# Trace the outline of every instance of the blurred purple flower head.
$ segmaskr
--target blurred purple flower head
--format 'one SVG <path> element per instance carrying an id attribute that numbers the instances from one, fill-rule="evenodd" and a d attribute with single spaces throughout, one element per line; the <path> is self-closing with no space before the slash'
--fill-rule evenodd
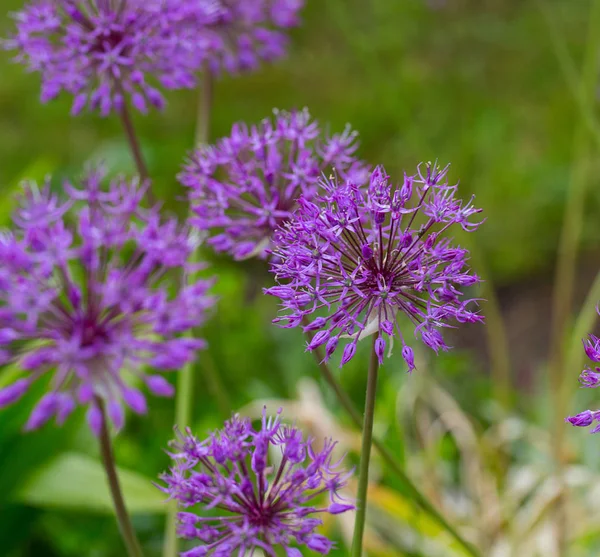
<path id="1" fill-rule="evenodd" d="M 285 56 L 287 41 L 286 30 L 299 24 L 298 13 L 304 4 L 304 0 L 196 0 L 184 2 L 186 14 L 184 20 L 201 31 L 195 35 L 197 51 L 202 53 L 212 72 L 217 73 L 222 70 L 231 73 L 256 69 L 261 61 L 269 62 Z"/>
<path id="2" fill-rule="evenodd" d="M 42 80 L 41 101 L 46 102 L 54 98 L 63 90 L 75 96 L 71 112 L 76 115 L 86 106 L 106 116 L 112 111 L 120 111 L 128 99 L 138 111 L 146 112 L 149 104 L 162 109 L 165 100 L 155 85 L 169 89 L 192 88 L 195 84 L 194 74 L 200 67 L 204 58 L 197 46 L 197 38 L 203 25 L 216 21 L 217 14 L 207 7 L 193 19 L 186 17 L 188 3 L 177 0 L 34 0 L 14 15 L 17 28 L 16 34 L 3 44 L 6 49 L 18 51 L 16 60 L 25 64 L 30 71 L 40 72 Z M 199 0 L 198 7 L 213 3 Z"/>
<path id="3" fill-rule="evenodd" d="M 353 505 L 341 499 L 338 493 L 347 483 L 350 473 L 339 470 L 340 462 L 332 462 L 332 453 L 336 444 L 327 439 L 321 450 L 314 449 L 312 439 L 305 440 L 301 431 L 295 427 L 280 423 L 281 409 L 275 418 L 267 417 L 265 408 L 260 429 L 255 430 L 250 421 L 236 415 L 220 430 L 201 443 L 194 437 L 189 429 L 172 444 L 174 464 L 170 471 L 160 476 L 167 486 L 158 486 L 184 508 L 198 505 L 207 512 L 204 516 L 191 512 L 180 512 L 178 535 L 201 544 L 181 555 L 185 557 L 244 555 L 257 549 L 263 550 L 265 554 L 274 556 L 276 546 L 285 549 L 288 557 L 301 557 L 302 553 L 294 545 L 299 545 L 321 554 L 327 554 L 334 545 L 329 539 L 314 532 L 322 522 L 317 516 L 322 513 L 337 514 L 354 509 Z"/>
<path id="4" fill-rule="evenodd" d="M 14 213 L 15 232 L 0 234 L 0 365 L 15 362 L 25 373 L 24 377 L 0 391 L 0 408 L 15 402 L 39 379 L 48 385 L 48 391 L 34 409 L 26 425 L 27 430 L 37 429 L 54 416 L 61 425 L 78 404 L 88 406 L 87 421 L 96 434 L 102 426 L 98 401 L 105 401 L 109 418 L 118 429 L 124 424 L 122 401 L 136 413 L 146 413 L 146 399 L 135 386 L 141 382 L 156 396 L 171 396 L 174 389 L 164 377 L 150 373 L 148 367 L 175 371 L 192 359 L 205 343 L 201 339 L 181 338 L 181 334 L 202 323 L 214 300 L 206 294 L 212 281 L 198 280 L 171 295 L 171 276 L 197 269 L 188 262 L 195 243 L 187 228 L 179 226 L 175 220 L 161 220 L 156 209 L 143 210 L 139 205 L 147 187 L 122 178 L 112 181 L 106 191 L 102 188 L 103 170 L 91 170 L 81 181 L 81 189 L 64 184 L 71 200 L 61 203 L 46 184 L 41 189 L 34 183 L 26 183 L 20 206 Z"/>
<path id="5" fill-rule="evenodd" d="M 468 251 L 452 244 L 445 234 L 454 224 L 466 231 L 474 231 L 482 223 L 470 221 L 481 210 L 455 197 L 457 186 L 448 184 L 446 177 L 448 167 L 440 170 L 434 163 L 419 167 L 416 176 L 405 176 L 403 184 L 395 187 L 381 166 L 373 170 L 367 187 L 333 176 L 321 183 L 321 192 L 312 200 L 302 199 L 294 217 L 275 233 L 271 270 L 279 284 L 264 291 L 281 299 L 284 315 L 274 321 L 285 327 L 304 326 L 305 332 L 314 332 L 308 351 L 324 344 L 326 361 L 333 355 L 341 339 L 349 339 L 343 350 L 341 366 L 355 355 L 357 342 L 370 335 L 376 335 L 375 348 L 380 364 L 392 347 L 394 337 L 398 336 L 402 344 L 402 355 L 410 371 L 415 368 L 413 351 L 405 341 L 398 324 L 401 314 L 409 320 L 425 345 L 436 351 L 448 349 L 438 329 L 450 326 L 449 322 L 478 322 L 484 319 L 469 307 L 476 300 L 462 300 L 461 288 L 479 283 L 479 278 L 467 268 Z M 316 312 L 310 323 L 307 318 Z"/>
<path id="6" fill-rule="evenodd" d="M 580 427 L 587 427 L 598 421 L 598 423 L 589 433 L 596 433 L 600 431 L 600 411 L 593 411 L 587 410 L 574 416 L 568 417 L 564 420 L 575 426 Z M 591 388 L 596 388 L 600 386 L 600 366 L 595 366 L 591 367 L 587 366 L 581 373 L 579 377 L 579 381 L 582 387 Z M 588 358 L 596 364 L 600 363 L 600 338 L 590 333 L 589 338 L 583 341 L 584 350 Z M 598 306 L 596 311 L 600 314 Z"/>
<path id="7" fill-rule="evenodd" d="M 357 148 L 356 135 L 348 126 L 341 134 L 325 135 L 305 109 L 299 112 L 276 112 L 274 121 L 267 119 L 249 129 L 242 122 L 234 125 L 230 136 L 219 140 L 215 146 L 202 147 L 195 152 L 179 177 L 180 181 L 190 189 L 190 202 L 196 216 L 191 222 L 200 229 L 214 234 L 208 241 L 217 251 L 231 253 L 235 259 L 242 260 L 254 256 L 265 257 L 275 229 L 289 218 L 297 206 L 299 196 L 309 199 L 315 195 L 319 178 L 323 172 L 330 172 L 334 169 L 341 176 L 350 180 L 363 180 L 368 174 L 367 167 L 353 156 Z"/>

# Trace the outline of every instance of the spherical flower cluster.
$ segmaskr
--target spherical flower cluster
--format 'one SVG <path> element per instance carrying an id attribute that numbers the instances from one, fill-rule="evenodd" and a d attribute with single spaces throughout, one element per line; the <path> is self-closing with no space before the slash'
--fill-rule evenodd
<path id="1" fill-rule="evenodd" d="M 308 344 L 308 351 L 325 344 L 325 361 L 333 355 L 341 339 L 347 339 L 340 365 L 347 363 L 355 355 L 357 342 L 369 335 L 376 335 L 374 347 L 381 364 L 388 345 L 391 351 L 394 336 L 401 339 L 403 356 L 411 372 L 414 367 L 414 353 L 406 343 L 397 322 L 402 314 L 411 322 L 424 344 L 435 350 L 448 349 L 438 329 L 450 326 L 449 321 L 466 322 L 482 321 L 482 317 L 468 308 L 474 300 L 462 300 L 461 287 L 475 285 L 480 279 L 467 268 L 468 251 L 452 244 L 444 235 L 453 225 L 459 225 L 466 231 L 476 230 L 480 223 L 469 222 L 470 217 L 482 211 L 472 206 L 472 200 L 465 204 L 455 197 L 457 187 L 446 181 L 447 167 L 441 170 L 435 165 L 428 164 L 414 176 L 405 176 L 403 184 L 395 187 L 381 166 L 373 171 L 367 188 L 332 177 L 321 182 L 321 193 L 312 200 L 302 199 L 294 217 L 275 234 L 272 267 L 278 285 L 265 291 L 281 299 L 284 315 L 274 321 L 285 327 L 304 326 L 304 330 L 316 332 Z"/>
<path id="2" fill-rule="evenodd" d="M 348 126 L 342 133 L 329 136 L 322 133 L 317 122 L 311 119 L 308 110 L 297 112 L 277 112 L 274 121 L 268 119 L 249 129 L 242 123 L 234 125 L 230 136 L 222 139 L 214 146 L 202 147 L 195 152 L 180 176 L 180 181 L 190 188 L 190 202 L 196 217 L 191 222 L 202 230 L 215 234 L 208 241 L 217 251 L 230 252 L 237 260 L 255 256 L 265 257 L 275 229 L 289 218 L 297 206 L 297 197 L 309 199 L 315 195 L 319 178 L 324 172 L 335 172 L 341 177 L 354 181 L 363 181 L 368 174 L 367 167 L 353 156 L 357 148 L 356 135 Z"/>
<path id="3" fill-rule="evenodd" d="M 41 100 L 45 103 L 64 91 L 74 95 L 72 114 L 77 114 L 86 106 L 107 116 L 111 111 L 121 111 L 128 98 L 135 108 L 145 113 L 149 104 L 161 109 L 164 104 L 163 96 L 154 85 L 158 84 L 167 89 L 191 88 L 195 85 L 195 72 L 200 68 L 205 56 L 196 43 L 202 27 L 216 21 L 217 13 L 207 8 L 196 10 L 196 17 L 192 20 L 186 17 L 185 2 L 170 0 L 33 0 L 15 15 L 17 30 L 15 35 L 4 43 L 5 48 L 18 51 L 17 60 L 26 64 L 30 71 L 40 72 L 42 80 Z M 199 1 L 198 6 L 204 6 L 207 1 Z"/>
<path id="4" fill-rule="evenodd" d="M 25 429 L 36 429 L 53 417 L 60 425 L 79 404 L 88 406 L 87 419 L 93 431 L 99 433 L 102 423 L 100 403 L 105 403 L 109 418 L 118 429 L 124 424 L 123 402 L 138 414 L 146 411 L 146 398 L 135 386 L 141 383 L 157 396 L 172 396 L 173 388 L 162 375 L 148 374 L 148 367 L 174 371 L 192 360 L 205 343 L 201 339 L 181 338 L 180 334 L 202 323 L 214 300 L 206 294 L 212 281 L 198 280 L 172 295 L 170 276 L 196 270 L 188 261 L 196 243 L 187 228 L 179 226 L 175 220 L 161 220 L 156 209 L 142 210 L 139 205 L 147 188 L 136 181 L 114 180 L 106 192 L 101 187 L 104 172 L 92 169 L 81 181 L 82 189 L 65 184 L 70 200 L 63 203 L 51 192 L 49 184 L 40 189 L 35 183 L 26 183 L 20 206 L 14 213 L 15 232 L 0 234 L 0 365 L 15 362 L 26 375 L 0 391 L 0 408 L 17 401 L 37 381 L 43 381 L 48 390 L 30 415 Z"/>
<path id="5" fill-rule="evenodd" d="M 180 555 L 187 557 L 246 555 L 260 549 L 267 555 L 275 557 L 275 547 L 284 548 L 288 557 L 301 557 L 302 553 L 294 545 L 302 545 L 317 553 L 327 554 L 334 545 L 329 539 L 314 532 L 322 522 L 316 515 L 323 513 L 338 514 L 355 508 L 339 497 L 338 491 L 345 486 L 350 474 L 338 470 L 340 462 L 331 462 L 335 442 L 326 439 L 322 450 L 315 450 L 311 439 L 304 440 L 302 432 L 296 427 L 282 424 L 280 420 L 281 409 L 275 418 L 267 418 L 265 408 L 260 429 L 255 430 L 250 421 L 236 415 L 206 441 L 199 442 L 189 430 L 172 443 L 174 466 L 161 477 L 167 486 L 158 486 L 185 508 L 200 505 L 205 511 L 218 510 L 218 516 L 214 513 L 180 512 L 178 534 L 185 539 L 197 541 L 201 544 Z M 325 494 L 329 495 L 328 501 L 318 504 Z"/>
<path id="6" fill-rule="evenodd" d="M 188 4 L 186 20 L 193 23 L 199 15 L 200 23 L 200 32 L 196 37 L 197 48 L 202 54 L 214 74 L 224 70 L 231 73 L 256 69 L 261 61 L 269 62 L 285 56 L 287 37 L 284 31 L 299 24 L 298 13 L 304 4 L 304 0 L 197 0 Z M 207 21 L 206 13 L 210 13 L 210 20 Z"/>
<path id="7" fill-rule="evenodd" d="M 567 417 L 565 420 L 575 426 L 582 427 L 588 427 L 597 421 L 597 425 L 589 432 L 594 433 L 600 432 L 600 411 L 593 411 L 587 410 L 574 416 Z M 595 366 L 592 367 L 588 366 L 580 373 L 579 381 L 582 386 L 588 388 L 596 388 L 600 386 L 600 366 Z M 588 339 L 583 342 L 586 355 L 590 360 L 596 364 L 600 364 L 600 339 L 594 335 L 590 334 Z M 600 313 L 600 310 L 596 310 Z"/>

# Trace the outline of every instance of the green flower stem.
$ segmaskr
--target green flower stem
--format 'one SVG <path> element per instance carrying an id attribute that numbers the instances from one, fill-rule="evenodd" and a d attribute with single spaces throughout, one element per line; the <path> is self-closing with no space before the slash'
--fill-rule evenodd
<path id="1" fill-rule="evenodd" d="M 142 154 L 141 148 L 130 113 L 128 106 L 124 104 L 122 109 L 119 114 L 130 148 L 138 173 L 142 180 L 146 180 L 149 176 L 146 164 Z"/>
<path id="2" fill-rule="evenodd" d="M 175 409 L 175 424 L 183 428 L 191 425 L 194 388 L 194 362 L 190 362 L 178 372 Z M 197 146 L 208 143 L 210 131 L 210 119 L 212 104 L 212 74 L 206 66 L 202 70 L 198 107 L 198 116 L 195 141 Z M 163 547 L 163 557 L 178 557 L 178 541 L 176 532 L 177 524 L 177 515 L 178 509 L 175 501 L 171 501 L 168 506 L 165 539 Z M 221 385 L 216 374 L 216 369 L 209 361 L 209 365 L 205 367 L 205 372 L 209 374 L 212 385 Z M 197 250 L 191 258 L 196 262 L 198 255 Z"/>
<path id="3" fill-rule="evenodd" d="M 357 507 L 355 518 L 354 531 L 351 554 L 352 557 L 362 557 L 363 549 L 363 539 L 366 522 L 370 459 L 372 444 L 374 419 L 376 399 L 377 380 L 379 363 L 375 348 L 376 335 L 373 335 L 373 341 L 367 379 L 367 385 L 363 426 L 361 453 L 360 457 L 358 490 L 356 503 Z"/>
<path id="4" fill-rule="evenodd" d="M 211 113 L 213 102 L 214 82 L 212 74 L 207 63 L 206 63 L 201 74 L 200 93 L 200 98 L 198 104 L 196 128 L 196 146 L 201 146 L 208 143 L 210 135 Z"/>
<path id="5" fill-rule="evenodd" d="M 136 168 L 142 182 L 149 178 L 149 173 L 142 153 L 140 144 L 127 103 L 124 101 L 123 107 L 120 111 L 119 114 Z M 156 200 L 153 195 L 151 188 L 148 188 L 146 195 L 147 200 L 150 204 L 154 204 Z"/>
<path id="6" fill-rule="evenodd" d="M 100 435 L 100 449 L 102 461 L 104 466 L 112 497 L 119 528 L 127 549 L 127 553 L 128 557 L 142 557 L 142 552 L 125 505 L 117 474 L 113 450 L 107 424 L 107 418 L 104 403 L 98 396 L 95 401 L 100 410 L 102 418 L 102 423 Z"/>
<path id="7" fill-rule="evenodd" d="M 209 349 L 203 353 L 201 358 L 202 370 L 208 391 L 213 395 L 221 418 L 225 420 L 230 418 L 233 407 L 230 397 L 221 380 L 221 376 L 218 369 L 215 361 Z"/>
<path id="8" fill-rule="evenodd" d="M 372 442 L 390 471 L 398 477 L 412 500 L 456 540 L 467 552 L 472 557 L 480 557 L 479 551 L 461 536 L 455 528 L 446 520 L 429 500 L 421 492 L 407 475 L 401 464 L 383 442 L 374 436 Z M 320 348 L 316 348 L 312 353 L 324 379 L 333 390 L 339 402 L 357 428 L 362 428 L 362 417 L 352 401 L 328 366 L 323 360 L 324 355 Z M 312 340 L 313 334 L 306 332 L 308 341 Z M 303 323 L 306 327 L 308 323 L 305 317 Z"/>

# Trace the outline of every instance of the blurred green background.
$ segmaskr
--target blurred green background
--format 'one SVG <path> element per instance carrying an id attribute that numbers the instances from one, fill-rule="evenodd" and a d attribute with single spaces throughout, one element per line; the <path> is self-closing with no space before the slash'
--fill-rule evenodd
<path id="1" fill-rule="evenodd" d="M 437 358 L 421 353 L 419 370 L 409 378 L 397 357 L 385 363 L 381 380 L 376 429 L 431 498 L 487 556 L 559 556 L 551 510 L 559 487 L 568 484 L 568 556 L 594 556 L 600 553 L 598 491 L 599 442 L 582 431 L 567 430 L 565 466 L 560 476 L 550 448 L 556 407 L 546 376 L 550 347 L 550 312 L 555 260 L 574 161 L 573 139 L 582 115 L 563 74 L 539 2 L 515 0 L 370 0 L 308 0 L 302 26 L 292 32 L 289 58 L 250 75 L 221 78 L 216 85 L 211 138 L 226 135 L 234 121 L 257 122 L 275 109 L 308 108 L 320 122 L 340 131 L 347 121 L 361 134 L 361 155 L 373 164 L 383 163 L 398 180 L 422 161 L 452 162 L 451 179 L 459 181 L 463 196 L 475 193 L 488 221 L 475 235 L 458 239 L 474 250 L 474 266 L 501 307 L 507 346 L 497 334 L 500 321 L 486 335 L 483 326 L 463 328 L 451 337 L 456 349 Z M 117 557 L 124 554 L 109 507 L 95 442 L 79 415 L 61 430 L 49 427 L 26 436 L 19 432 L 36 394 L 0 414 L 0 555 L 10 557 Z M 287 399 L 286 410 L 315 431 L 329 419 L 350 431 L 349 422 L 319 377 L 299 331 L 280 330 L 270 325 L 277 304 L 260 293 L 270 280 L 260 263 L 237 264 L 208 254 L 218 281 L 219 307 L 204 331 L 211 347 L 198 363 L 193 426 L 199 435 L 219 425 L 230 412 L 258 400 Z M 13 194 L 23 178 L 78 176 L 85 161 L 104 159 L 116 170 L 134 171 L 118 120 L 86 115 L 70 118 L 70 99 L 64 96 L 45 106 L 39 105 L 39 76 L 28 74 L 5 53 L 0 56 L 0 222 L 8 224 Z M 172 435 L 174 401 L 153 400 L 148 418 L 130 417 L 115 446 L 119 465 L 132 472 L 125 483 L 139 533 L 149 557 L 160 555 L 163 530 L 161 497 L 149 483 L 169 464 L 163 450 Z M 410 502 L 398 480 L 376 464 L 374 477 L 377 526 L 372 531 L 372 555 L 464 555 L 458 546 Z M 171 211 L 186 210 L 175 177 L 195 137 L 196 91 L 169 93 L 166 111 L 135 118 L 156 190 Z M 598 167 L 595 153 L 585 174 L 585 208 L 576 218 L 583 228 L 574 286 L 575 307 L 580 306 L 598 269 L 600 246 Z M 545 3 L 579 72 L 586 47 L 591 1 Z M 363 351 L 339 377 L 361 408 L 367 355 Z M 501 407 L 490 369 L 499 362 L 513 374 L 508 408 Z M 592 393 L 569 394 L 566 412 L 575 413 L 594 403 Z M 13 30 L 7 12 L 20 8 L 20 0 L 4 0 L 0 31 L 5 37 Z M 334 555 L 345 555 L 342 524 L 327 525 L 342 546 Z M 575 391 L 579 364 L 565 371 Z M 310 394 L 318 385 L 322 404 Z M 0 386 L 8 381 L 7 372 L 0 371 Z"/>

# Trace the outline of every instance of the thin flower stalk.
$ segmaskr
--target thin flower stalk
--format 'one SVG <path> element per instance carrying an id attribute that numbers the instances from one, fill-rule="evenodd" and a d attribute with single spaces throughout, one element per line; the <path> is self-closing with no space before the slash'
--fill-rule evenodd
<path id="1" fill-rule="evenodd" d="M 107 416 L 103 400 L 98 398 L 96 402 L 101 414 L 101 428 L 99 437 L 101 458 L 105 469 L 109 486 L 115 509 L 116 518 L 127 550 L 128 557 L 142 557 L 143 554 L 128 512 L 125 503 L 118 477 L 110 436 L 107 425 Z"/>
<path id="2" fill-rule="evenodd" d="M 356 504 L 357 508 L 355 519 L 351 555 L 353 557 L 361 557 L 363 553 L 363 538 L 366 525 L 368 494 L 370 459 L 372 444 L 374 419 L 376 402 L 377 380 L 379 365 L 379 359 L 376 345 L 377 341 L 374 336 L 367 378 L 367 384 L 364 417 L 362 429 L 362 439 L 359 472 L 358 491 Z"/>

